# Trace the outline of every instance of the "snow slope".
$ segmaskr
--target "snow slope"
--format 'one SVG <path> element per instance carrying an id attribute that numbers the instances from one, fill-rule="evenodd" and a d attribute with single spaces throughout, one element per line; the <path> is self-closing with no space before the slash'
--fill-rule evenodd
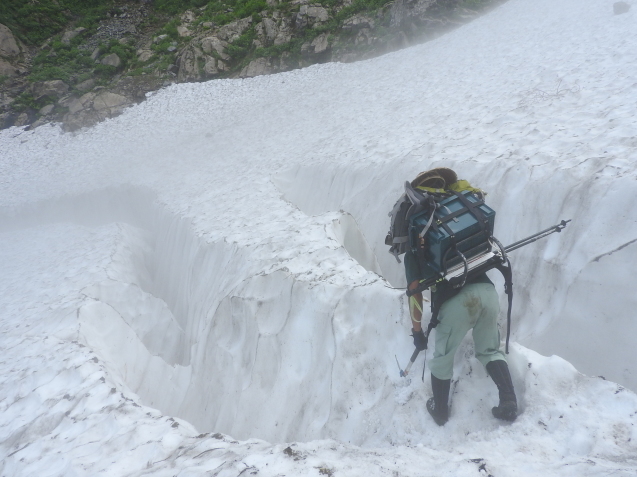
<path id="1" fill-rule="evenodd" d="M 610 0 L 510 1 L 493 12 L 433 42 L 357 64 L 326 64 L 274 76 L 171 86 L 121 116 L 75 134 L 63 134 L 54 126 L 28 131 L 15 128 L 0 132 L 0 264 L 0 369 L 0 475 L 482 475 L 635 475 L 637 468 L 637 390 L 635 296 L 631 280 L 637 261 L 637 213 L 630 205 L 635 201 L 637 32 L 634 11 L 614 17 Z M 394 354 L 405 364 L 411 349 L 401 266 L 385 251 L 386 216 L 407 178 L 435 166 L 448 166 L 489 192 L 489 202 L 498 212 L 495 235 L 506 244 L 566 219 L 574 220 L 564 232 L 513 253 L 516 293 L 510 363 L 522 413 L 513 425 L 496 422 L 489 412 L 498 395 L 466 340 L 456 358 L 451 419 L 442 429 L 434 425 L 423 408 L 431 383 L 420 381 L 421 356 L 411 379 L 399 379 Z"/>

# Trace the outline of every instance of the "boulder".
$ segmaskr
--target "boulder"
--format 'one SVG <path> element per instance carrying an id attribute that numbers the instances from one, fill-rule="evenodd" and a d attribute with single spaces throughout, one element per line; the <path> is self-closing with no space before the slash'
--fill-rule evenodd
<path id="1" fill-rule="evenodd" d="M 212 54 L 214 50 L 222 59 L 227 60 L 230 58 L 225 52 L 225 49 L 228 45 L 228 43 L 216 37 L 212 36 L 203 39 L 201 43 L 203 51 L 207 54 Z"/>
<path id="2" fill-rule="evenodd" d="M 95 124 L 101 119 L 99 115 L 95 112 L 91 110 L 82 110 L 76 113 L 69 113 L 63 117 L 63 126 L 66 131 L 77 131 L 83 127 L 90 126 Z"/>
<path id="3" fill-rule="evenodd" d="M 395 29 L 408 28 L 417 23 L 421 24 L 431 19 L 429 12 L 432 6 L 436 4 L 436 0 L 396 0 L 391 4 L 390 13 L 390 27 Z M 437 22 L 446 21 L 444 15 L 440 18 L 436 18 Z"/>
<path id="4" fill-rule="evenodd" d="M 278 26 L 278 32 L 276 37 L 273 43 L 275 45 L 281 45 L 289 42 L 292 38 L 291 27 L 292 29 L 291 19 L 284 18 L 280 22 Z"/>
<path id="5" fill-rule="evenodd" d="M 90 91 L 94 87 L 96 83 L 94 79 L 91 78 L 78 84 L 74 87 L 81 92 L 85 92 Z"/>
<path id="6" fill-rule="evenodd" d="M 111 66 L 118 68 L 122 63 L 121 60 L 117 54 L 113 53 L 111 53 L 103 58 L 100 62 L 101 64 Z"/>
<path id="7" fill-rule="evenodd" d="M 287 51 L 285 51 L 281 54 L 279 64 L 278 66 L 280 71 L 287 71 L 291 69 L 292 69 L 293 65 L 291 59 L 291 53 Z"/>
<path id="8" fill-rule="evenodd" d="M 83 27 L 80 27 L 73 30 L 66 31 L 63 35 L 61 40 L 63 44 L 69 45 L 72 39 L 76 37 L 81 33 L 87 29 Z"/>
<path id="9" fill-rule="evenodd" d="M 70 113 L 74 114 L 83 109 L 84 109 L 84 105 L 77 97 L 73 96 L 69 96 L 60 100 L 58 103 L 60 106 L 67 107 Z"/>
<path id="10" fill-rule="evenodd" d="M 375 37 L 372 34 L 371 30 L 367 28 L 362 28 L 358 33 L 354 41 L 355 45 L 360 45 L 364 44 L 367 45 L 371 45 L 375 41 Z"/>
<path id="11" fill-rule="evenodd" d="M 192 36 L 192 33 L 187 27 L 183 26 L 178 26 L 177 29 L 178 35 L 181 37 L 187 37 Z"/>
<path id="12" fill-rule="evenodd" d="M 276 46 L 281 45 L 288 43 L 291 39 L 292 35 L 288 33 L 280 32 L 275 39 L 273 44 Z"/>
<path id="13" fill-rule="evenodd" d="M 18 70 L 12 65 L 7 61 L 1 58 L 0 59 L 0 76 L 15 76 L 18 74 Z"/>
<path id="14" fill-rule="evenodd" d="M 97 93 L 91 92 L 85 94 L 79 98 L 79 100 L 84 108 L 90 108 L 92 105 L 92 103 L 97 95 Z"/>
<path id="15" fill-rule="evenodd" d="M 68 108 L 69 112 L 72 114 L 76 113 L 84 109 L 84 105 L 82 103 L 79 99 L 73 98 L 73 100 L 69 103 Z"/>
<path id="16" fill-rule="evenodd" d="M 374 28 L 375 22 L 373 18 L 366 16 L 362 14 L 357 14 L 343 21 L 342 29 L 347 30 L 357 30 L 365 28 Z"/>
<path id="17" fill-rule="evenodd" d="M 259 58 L 252 61 L 241 71 L 240 76 L 241 78 L 245 78 L 269 74 L 272 72 L 267 58 Z"/>
<path id="18" fill-rule="evenodd" d="M 113 108 L 118 108 L 131 102 L 124 96 L 120 95 L 110 92 L 105 91 L 96 96 L 93 101 L 93 107 L 96 111 L 100 111 Z"/>
<path id="19" fill-rule="evenodd" d="M 19 127 L 24 126 L 30 123 L 30 117 L 28 113 L 24 112 L 17 117 L 13 125 Z"/>
<path id="20" fill-rule="evenodd" d="M 138 58 L 137 56 L 138 61 L 142 62 L 147 62 L 153 55 L 153 54 L 152 50 L 144 49 L 142 50 L 138 50 Z"/>
<path id="21" fill-rule="evenodd" d="M 13 120 L 13 116 L 11 113 L 7 112 L 5 113 L 0 113 L 0 129 L 3 129 L 12 125 Z"/>
<path id="22" fill-rule="evenodd" d="M 38 119 L 33 123 L 29 126 L 28 130 L 32 130 L 47 123 L 48 121 L 43 117 L 42 117 Z"/>
<path id="23" fill-rule="evenodd" d="M 189 47 L 182 51 L 182 52 L 179 56 L 177 63 L 179 67 L 178 76 L 178 81 L 182 82 L 185 81 L 199 80 L 201 75 L 200 68 L 200 59 L 203 60 L 204 58 L 203 52 L 198 48 L 194 47 Z"/>
<path id="24" fill-rule="evenodd" d="M 621 1 L 619 2 L 615 2 L 613 5 L 613 10 L 615 15 L 626 13 L 628 12 L 630 8 L 630 4 L 629 4 L 625 2 Z"/>
<path id="25" fill-rule="evenodd" d="M 273 41 L 277 36 L 279 32 L 276 22 L 272 19 L 268 18 L 264 18 L 262 22 L 264 30 L 265 35 L 268 40 Z"/>
<path id="26" fill-rule="evenodd" d="M 183 24 L 184 23 L 192 23 L 196 18 L 196 17 L 193 11 L 187 10 L 182 14 L 180 18 Z"/>
<path id="27" fill-rule="evenodd" d="M 310 46 L 313 47 L 313 53 L 318 54 L 325 52 L 329 48 L 328 37 L 328 33 L 323 33 L 315 38 L 311 43 Z"/>
<path id="28" fill-rule="evenodd" d="M 300 9 L 295 18 L 295 23 L 297 28 L 304 28 L 309 25 L 313 26 L 317 26 L 322 22 L 329 20 L 329 13 L 324 7 L 315 5 L 301 5 Z"/>
<path id="29" fill-rule="evenodd" d="M 15 98 L 11 96 L 4 92 L 0 92 L 0 110 L 2 110 L 5 106 L 9 106 L 15 102 Z"/>
<path id="30" fill-rule="evenodd" d="M 324 7 L 320 6 L 301 6 L 301 10 L 305 8 L 307 16 L 311 18 L 313 22 L 326 22 L 329 18 L 329 13 Z"/>
<path id="31" fill-rule="evenodd" d="M 70 102 L 77 98 L 71 95 L 69 95 L 64 97 L 63 97 L 59 100 L 57 104 L 64 107 L 67 107 Z"/>
<path id="32" fill-rule="evenodd" d="M 219 38 L 228 42 L 232 42 L 238 39 L 250 26 L 252 22 L 252 17 L 249 17 L 230 23 L 221 27 L 217 33 L 217 35 Z"/>
<path id="33" fill-rule="evenodd" d="M 60 80 L 50 80 L 52 81 L 39 82 L 32 84 L 32 94 L 36 100 L 43 98 L 43 97 L 60 98 L 68 92 L 69 88 L 67 84 Z"/>
<path id="34" fill-rule="evenodd" d="M 230 68 L 227 64 L 220 60 L 217 60 L 216 64 L 217 68 L 221 71 L 229 71 L 230 69 Z"/>
<path id="35" fill-rule="evenodd" d="M 205 76 L 209 78 L 214 76 L 220 73 L 220 71 L 217 67 L 217 61 L 215 58 L 211 57 L 206 57 L 205 61 L 204 70 Z"/>
<path id="36" fill-rule="evenodd" d="M 390 26 L 393 28 L 400 28 L 403 24 L 409 15 L 409 10 L 404 0 L 396 0 L 391 4 L 390 13 Z"/>
<path id="37" fill-rule="evenodd" d="M 18 56 L 20 53 L 20 49 L 10 29 L 4 25 L 0 23 L 0 56 L 3 56 L 7 58 L 12 58 Z"/>
<path id="38" fill-rule="evenodd" d="M 45 106 L 39 110 L 39 114 L 42 116 L 45 116 L 49 114 L 53 111 L 54 107 L 53 103 Z"/>

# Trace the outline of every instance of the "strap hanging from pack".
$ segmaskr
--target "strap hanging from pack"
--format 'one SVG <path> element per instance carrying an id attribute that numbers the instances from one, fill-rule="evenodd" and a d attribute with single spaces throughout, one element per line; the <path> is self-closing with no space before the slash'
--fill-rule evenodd
<path id="1" fill-rule="evenodd" d="M 512 268 L 508 257 L 506 257 L 506 265 L 502 263 L 497 264 L 495 268 L 497 268 L 502 274 L 505 280 L 505 292 L 508 297 L 507 324 L 506 342 L 506 346 L 505 348 L 506 354 L 509 354 L 509 344 L 511 324 L 511 317 L 513 293 Z"/>

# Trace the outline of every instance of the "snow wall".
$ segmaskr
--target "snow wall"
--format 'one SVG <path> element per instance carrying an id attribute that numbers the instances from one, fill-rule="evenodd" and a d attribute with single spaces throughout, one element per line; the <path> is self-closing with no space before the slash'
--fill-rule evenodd
<path id="1" fill-rule="evenodd" d="M 582 372 L 592 375 L 601 375 L 637 390 L 637 374 L 633 365 L 637 355 L 632 343 L 637 331 L 637 295 L 632 291 L 631 278 L 637 262 L 637 211 L 626 205 L 637 199 L 634 176 L 619 177 L 602 157 L 588 160 L 585 168 L 557 170 L 526 163 L 511 164 L 501 160 L 487 165 L 470 162 L 431 164 L 451 167 L 488 192 L 487 202 L 497 211 L 494 235 L 505 245 L 557 224 L 563 219 L 572 220 L 564 231 L 513 252 L 511 256 L 514 272 L 513 339 L 545 355 L 558 354 L 571 362 Z M 388 252 L 383 240 L 388 227 L 384 214 L 401 192 L 401 178 L 411 177 L 406 170 L 402 176 L 390 165 L 386 171 L 367 172 L 342 168 L 325 173 L 325 169 L 298 167 L 283 174 L 277 182 L 287 189 L 286 197 L 310 215 L 341 209 L 352 214 L 371 243 L 385 278 L 395 286 L 405 286 L 403 269 Z M 322 203 L 291 184 L 298 181 L 325 198 Z M 489 274 L 502 292 L 503 281 L 497 271 Z M 506 311 L 506 296 L 502 293 L 501 309 Z"/>
<path id="2" fill-rule="evenodd" d="M 405 402 L 397 376 L 394 352 L 405 362 L 410 348 L 409 324 L 403 290 L 390 288 L 405 286 L 401 265 L 387 253 L 383 240 L 387 225 L 386 213 L 399 193 L 405 170 L 296 167 L 276 174 L 271 179 L 284 200 L 301 210 L 335 245 L 328 267 L 339 267 L 338 258 L 361 268 L 365 280 L 354 286 L 313 279 L 274 267 L 263 250 L 220 241 L 211 243 L 196 234 L 191 220 L 171 213 L 152 190 L 127 186 L 37 204 L 6 216 L 4 230 L 60 221 L 91 225 L 120 222 L 121 245 L 113 260 L 107 282 L 90 285 L 83 292 L 89 301 L 78 310 L 81 339 L 98 352 L 146 404 L 191 422 L 201 431 L 223 432 L 238 438 L 258 437 L 274 442 L 336 438 L 358 444 L 376 443 L 399 436 L 420 404 L 420 398 Z M 563 356 L 589 375 L 600 375 L 635 389 L 637 382 L 630 365 L 636 357 L 630 342 L 637 325 L 626 314 L 626 303 L 634 300 L 627 274 L 635 262 L 634 228 L 607 233 L 617 221 L 626 221 L 625 212 L 614 205 L 631 190 L 632 180 L 610 180 L 592 164 L 588 180 L 565 171 L 541 174 L 522 166 L 509 167 L 496 163 L 486 166 L 445 164 L 457 168 L 489 192 L 489 202 L 498 212 L 496 235 L 505 244 L 565 219 L 575 218 L 564 232 L 513 253 L 515 292 L 512 340 L 545 354 Z M 521 376 L 516 376 L 522 409 L 525 405 Z M 456 374 L 468 365 L 459 356 Z M 492 277 L 499 288 L 503 281 L 492 271 Z M 472 352 L 469 339 L 462 354 Z"/>

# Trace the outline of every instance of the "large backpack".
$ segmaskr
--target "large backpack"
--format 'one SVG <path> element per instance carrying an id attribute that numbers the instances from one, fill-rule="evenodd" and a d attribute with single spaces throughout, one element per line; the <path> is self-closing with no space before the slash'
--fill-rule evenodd
<path id="1" fill-rule="evenodd" d="M 431 287 L 438 287 L 444 291 L 431 301 L 432 315 L 427 334 L 438 324 L 437 315 L 443 303 L 458 292 L 469 279 L 496 267 L 505 277 L 505 291 L 509 297 L 507 340 L 507 353 L 509 340 L 512 299 L 512 274 L 509 260 L 503 247 L 493 235 L 495 216 L 495 211 L 484 203 L 484 192 L 474 188 L 466 181 L 457 181 L 444 190 L 421 187 L 414 188 L 409 182 L 405 182 L 405 191 L 389 214 L 391 218 L 390 229 L 384 242 L 390 246 L 390 253 L 400 262 L 399 255 L 410 250 L 436 272 L 436 276 L 422 281 L 416 289 L 407 291 L 407 295 L 411 296 Z"/>
<path id="2" fill-rule="evenodd" d="M 495 216 L 495 212 L 484 203 L 484 193 L 478 189 L 474 188 L 466 181 L 461 180 L 454 183 L 447 189 L 434 189 L 423 187 L 414 188 L 409 182 L 405 182 L 405 192 L 398 200 L 389 214 L 391 218 L 390 229 L 384 242 L 391 247 L 389 251 L 400 262 L 399 256 L 409 250 L 425 258 L 435 271 L 445 273 L 449 267 L 459 263 L 462 255 L 469 259 L 488 248 L 488 241 L 492 238 Z M 421 246 L 422 238 L 427 243 L 426 248 Z"/>

